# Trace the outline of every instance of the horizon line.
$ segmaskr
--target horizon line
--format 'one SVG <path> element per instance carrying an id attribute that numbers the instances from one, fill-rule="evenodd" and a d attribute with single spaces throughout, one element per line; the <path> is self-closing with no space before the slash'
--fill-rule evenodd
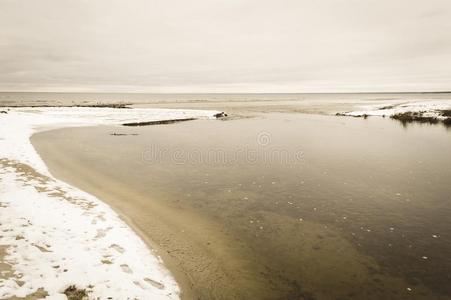
<path id="1" fill-rule="evenodd" d="M 97 92 L 89 91 L 85 92 L 79 91 L 0 91 L 0 93 L 28 93 L 51 94 L 139 94 L 168 95 L 189 95 L 202 94 L 206 95 L 213 94 L 256 94 L 442 94 L 451 93 L 451 90 L 440 90 L 438 91 L 382 91 L 384 92 L 376 91 L 370 91 L 348 92 L 116 92 L 106 92 L 102 91 Z"/>

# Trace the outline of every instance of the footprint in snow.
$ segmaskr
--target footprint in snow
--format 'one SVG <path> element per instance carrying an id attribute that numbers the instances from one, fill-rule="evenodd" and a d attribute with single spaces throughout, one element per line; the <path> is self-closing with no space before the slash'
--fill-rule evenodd
<path id="1" fill-rule="evenodd" d="M 123 272 L 131 274 L 133 273 L 133 271 L 127 264 L 124 264 L 120 265 L 120 266 Z"/>
<path id="2" fill-rule="evenodd" d="M 155 287 L 159 289 L 163 289 L 166 287 L 163 284 L 157 281 L 153 280 L 149 278 L 144 278 L 144 282 L 145 281 Z"/>
<path id="3" fill-rule="evenodd" d="M 121 254 L 123 254 L 125 251 L 126 250 L 122 247 L 116 244 L 113 244 L 109 247 L 112 248 Z"/>

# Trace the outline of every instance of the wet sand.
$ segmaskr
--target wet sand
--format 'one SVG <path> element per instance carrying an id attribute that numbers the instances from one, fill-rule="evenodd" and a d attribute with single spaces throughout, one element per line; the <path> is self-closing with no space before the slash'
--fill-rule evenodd
<path id="1" fill-rule="evenodd" d="M 342 226 L 342 221 L 329 221 L 343 210 L 335 205 L 346 200 L 334 192 L 348 193 L 336 187 L 341 178 L 328 182 L 320 178 L 312 179 L 316 173 L 308 173 L 313 186 L 306 185 L 307 190 L 315 194 L 316 183 L 328 184 L 324 194 L 316 194 L 316 199 L 308 200 L 312 196 L 301 190 L 297 195 L 304 203 L 295 208 L 277 209 L 267 207 L 292 196 L 284 188 L 274 191 L 268 190 L 272 185 L 269 178 L 263 180 L 264 191 L 255 190 L 253 183 L 248 184 L 254 188 L 245 190 L 236 187 L 237 180 L 243 184 L 250 179 L 259 180 L 261 173 L 254 174 L 247 170 L 242 172 L 229 166 L 209 168 L 202 166 L 173 166 L 164 160 L 155 164 L 143 163 L 142 151 L 150 144 L 165 145 L 172 149 L 184 149 L 189 140 L 203 148 L 202 137 L 208 134 L 209 121 L 196 121 L 191 123 L 134 129 L 114 127 L 74 128 L 42 133 L 33 136 L 32 142 L 55 176 L 98 197 L 112 206 L 137 230 L 150 247 L 156 249 L 181 286 L 184 299 L 405 299 L 448 299 L 447 295 L 435 290 L 432 283 L 408 277 L 410 260 L 402 262 L 403 250 L 394 244 L 401 257 L 388 257 L 377 241 L 385 242 L 385 233 L 378 233 L 378 226 L 388 228 L 390 220 L 381 224 L 372 224 L 375 237 L 368 239 L 363 236 L 371 234 L 365 230 L 355 238 L 350 234 L 364 220 L 373 217 L 371 210 L 360 214 L 350 229 Z M 317 119 L 311 116 L 306 122 L 284 115 L 275 121 L 262 120 L 254 124 L 252 120 L 216 121 L 211 137 L 204 137 L 210 146 L 226 147 L 227 142 L 234 143 L 234 131 L 225 137 L 229 125 L 240 131 L 244 124 L 250 129 L 254 125 L 262 130 L 261 124 L 267 122 L 269 128 L 293 122 L 314 133 L 319 124 L 326 124 L 328 130 L 342 128 L 357 140 L 367 135 L 369 129 L 376 135 L 385 125 L 388 132 L 396 131 L 392 138 L 400 135 L 394 124 L 383 121 L 350 120 L 330 117 Z M 334 162 L 336 153 L 351 151 L 344 145 L 332 152 L 324 148 L 318 156 L 327 161 Z M 381 194 L 382 203 L 393 215 L 400 204 L 390 207 L 393 200 Z M 276 167 L 271 172 L 277 178 L 279 171 L 287 181 L 298 178 Z M 315 205 L 325 211 L 321 218 L 316 217 L 309 205 Z M 346 205 L 343 209 L 350 219 L 356 207 Z M 386 189 L 399 188 L 388 181 L 381 181 Z M 360 178 L 366 171 L 355 169 L 353 177 Z M 110 136 L 115 132 L 139 135 L 121 136 Z M 233 197 L 229 197 L 226 190 L 233 186 Z M 415 276 L 422 276 L 414 262 Z M 343 167 L 340 160 L 338 165 L 329 167 L 339 169 Z M 211 175 L 208 180 L 203 177 L 207 170 Z M 439 135 L 438 129 L 431 129 L 431 133 Z M 429 135 L 422 128 L 418 133 Z M 331 136 L 339 140 L 337 134 L 332 132 Z M 363 189 L 357 184 L 358 193 Z M 367 148 L 361 145 L 353 148 Z"/>

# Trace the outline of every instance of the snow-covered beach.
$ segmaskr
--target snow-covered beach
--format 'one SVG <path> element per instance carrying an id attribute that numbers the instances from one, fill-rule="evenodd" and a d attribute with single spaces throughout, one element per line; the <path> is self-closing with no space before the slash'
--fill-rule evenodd
<path id="1" fill-rule="evenodd" d="M 31 296 L 48 299 L 66 299 L 65 291 L 70 287 L 85 291 L 90 298 L 101 299 L 178 299 L 180 295 L 179 287 L 160 259 L 119 217 L 111 208 L 98 199 L 53 177 L 29 141 L 32 134 L 41 131 L 70 126 L 111 125 L 129 123 L 194 118 L 214 118 L 218 111 L 157 109 L 132 109 L 55 107 L 51 108 L 4 108 L 5 113 L 0 114 L 0 232 L 0 299 Z"/>

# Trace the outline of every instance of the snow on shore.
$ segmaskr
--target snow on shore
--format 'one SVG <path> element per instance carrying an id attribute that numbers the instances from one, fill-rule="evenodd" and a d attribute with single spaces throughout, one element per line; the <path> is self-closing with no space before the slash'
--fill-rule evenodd
<path id="1" fill-rule="evenodd" d="M 451 109 L 451 99 L 449 100 L 442 100 L 420 101 L 414 101 L 408 102 L 372 105 L 365 106 L 361 106 L 358 110 L 354 111 L 346 112 L 342 113 L 338 113 L 338 115 L 360 117 L 367 116 L 371 116 L 390 117 L 402 113 L 406 113 L 410 112 L 415 113 L 421 113 L 422 116 L 427 117 L 433 117 L 439 119 L 443 118 L 440 111 L 445 110 Z"/>
<path id="2" fill-rule="evenodd" d="M 42 294 L 44 299 L 66 299 L 65 289 L 72 285 L 87 291 L 90 299 L 178 299 L 180 291 L 175 281 L 156 254 L 151 252 L 140 238 L 121 220 L 115 212 L 97 198 L 52 177 L 44 163 L 31 145 L 29 139 L 32 134 L 39 131 L 68 126 L 79 126 L 189 118 L 213 118 L 217 111 L 154 109 L 69 108 L 16 108 L 8 110 L 8 114 L 0 114 L 0 248 L 6 249 L 6 255 L 0 258 L 0 262 L 7 266 L 0 269 L 0 299 Z"/>
<path id="3" fill-rule="evenodd" d="M 137 108 L 131 109 L 97 108 L 81 107 L 46 107 L 44 108 L 13 108 L 9 109 L 8 114 L 0 114 L 0 157 L 12 159 L 28 164 L 40 172 L 49 175 L 47 168 L 34 149 L 29 141 L 30 136 L 36 132 L 58 128 L 73 126 L 106 125 L 118 125 L 126 123 L 193 118 L 212 118 L 220 111 L 194 110 L 164 109 L 139 109 Z"/>

